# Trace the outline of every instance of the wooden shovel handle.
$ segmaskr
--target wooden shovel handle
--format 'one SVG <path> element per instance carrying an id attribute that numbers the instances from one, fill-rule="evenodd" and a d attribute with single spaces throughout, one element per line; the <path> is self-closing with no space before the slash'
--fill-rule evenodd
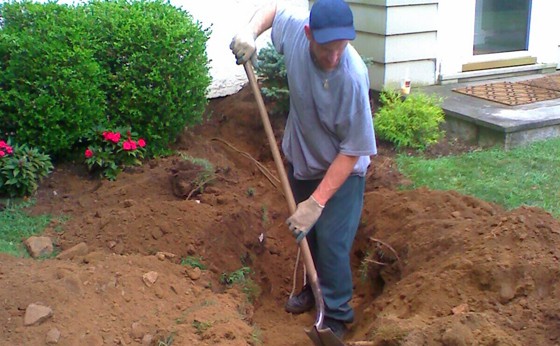
<path id="1" fill-rule="evenodd" d="M 243 64 L 258 106 L 261 118 L 269 143 L 278 173 L 279 173 L 283 191 L 289 208 L 290 214 L 293 214 L 296 210 L 296 204 L 280 154 L 268 115 L 256 78 L 251 61 L 250 60 Z M 320 288 L 317 273 L 313 261 L 307 240 L 306 238 L 303 238 L 299 245 L 303 255 L 304 264 L 306 268 L 309 281 L 315 296 L 317 311 L 323 314 L 324 308 L 324 304 Z M 322 325 L 322 315 L 319 322 Z"/>

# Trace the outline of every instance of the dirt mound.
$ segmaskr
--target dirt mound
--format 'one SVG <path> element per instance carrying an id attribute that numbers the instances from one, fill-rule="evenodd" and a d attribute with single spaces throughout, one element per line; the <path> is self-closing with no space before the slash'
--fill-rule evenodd
<path id="1" fill-rule="evenodd" d="M 212 101 L 208 108 L 209 122 L 186 132 L 177 144 L 178 155 L 151 161 L 140 168 L 125 171 L 116 182 L 93 180 L 80 166 L 61 166 L 41 185 L 34 213 L 65 214 L 69 219 L 63 224 L 53 223 L 45 232 L 61 252 L 84 242 L 89 254 L 66 260 L 53 259 L 37 260 L 0 256 L 0 287 L 2 328 L 0 344 L 41 345 L 56 339 L 59 345 L 304 345 L 310 343 L 302 328 L 312 326 L 315 314 L 289 315 L 282 308 L 292 288 L 296 246 L 284 223 L 288 213 L 256 107 L 248 88 L 237 94 Z M 356 319 L 346 341 L 371 345 L 555 345 L 560 343 L 559 276 L 560 223 L 549 214 L 534 208 L 521 208 L 511 211 L 458 193 L 426 190 L 400 191 L 395 187 L 404 181 L 394 164 L 392 150 L 382 145 L 368 176 L 364 212 L 353 253 Z M 191 183 L 201 167 L 183 164 L 186 156 L 208 160 L 215 174 L 201 185 Z M 35 303 L 52 310 L 52 315 L 32 326 L 23 325 L 29 305 Z M 283 119 L 273 119 L 276 136 L 280 139 Z"/>
<path id="2" fill-rule="evenodd" d="M 367 196 L 359 253 L 371 265 L 361 268 L 368 273 L 369 287 L 363 294 L 362 324 L 357 328 L 355 337 L 372 339 L 382 345 L 389 341 L 405 345 L 550 345 L 558 343 L 558 308 L 555 302 L 560 292 L 558 285 L 560 224 L 546 212 L 533 208 L 521 208 L 507 212 L 494 205 L 453 192 L 421 190 L 401 192 L 386 190 L 374 191 Z"/>

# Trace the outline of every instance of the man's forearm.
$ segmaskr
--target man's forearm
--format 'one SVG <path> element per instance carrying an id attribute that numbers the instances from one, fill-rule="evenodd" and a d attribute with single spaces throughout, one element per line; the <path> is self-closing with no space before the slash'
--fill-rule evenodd
<path id="1" fill-rule="evenodd" d="M 338 154 L 334 161 L 330 165 L 324 177 L 312 195 L 313 197 L 319 204 L 324 206 L 328 201 L 344 183 L 351 173 L 355 165 L 359 158 L 358 156 L 350 156 L 342 154 Z"/>
<path id="2" fill-rule="evenodd" d="M 248 25 L 249 30 L 253 33 L 255 39 L 266 30 L 271 28 L 276 12 L 277 7 L 276 5 L 276 1 L 269 1 L 268 4 L 258 9 L 253 16 L 250 21 Z"/>

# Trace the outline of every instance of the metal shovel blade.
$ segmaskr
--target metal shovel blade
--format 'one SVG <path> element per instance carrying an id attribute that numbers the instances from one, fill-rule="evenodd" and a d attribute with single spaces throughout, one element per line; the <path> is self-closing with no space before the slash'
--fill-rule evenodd
<path id="1" fill-rule="evenodd" d="M 330 328 L 318 329 L 317 326 L 314 326 L 310 329 L 305 329 L 305 331 L 308 336 L 312 341 L 314 345 L 319 346 L 344 346 L 344 343 L 334 334 Z"/>

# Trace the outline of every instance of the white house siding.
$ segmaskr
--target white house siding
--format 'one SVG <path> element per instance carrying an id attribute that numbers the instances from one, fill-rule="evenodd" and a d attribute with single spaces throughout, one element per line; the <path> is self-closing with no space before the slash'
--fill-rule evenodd
<path id="1" fill-rule="evenodd" d="M 417 84 L 427 85 L 434 84 L 436 79 L 435 71 L 437 54 L 437 0 L 348 0 L 352 8 L 355 19 L 355 25 L 358 32 L 354 45 L 361 55 L 374 61 L 369 67 L 371 85 L 374 90 L 381 90 L 384 86 L 399 87 L 406 78 Z"/>

